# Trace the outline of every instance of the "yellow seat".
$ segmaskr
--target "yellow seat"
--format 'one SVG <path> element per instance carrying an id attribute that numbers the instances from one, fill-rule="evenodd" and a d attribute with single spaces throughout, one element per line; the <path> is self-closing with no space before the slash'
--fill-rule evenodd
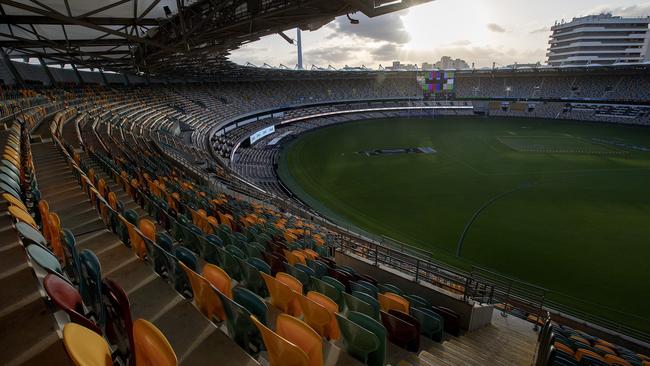
<path id="1" fill-rule="evenodd" d="M 193 292 L 193 300 L 198 308 L 208 319 L 212 320 L 216 319 L 222 322 L 226 317 L 225 312 L 222 304 L 216 292 L 212 288 L 210 282 L 202 276 L 192 270 L 180 261 L 178 263 L 188 276 Z"/>
<path id="2" fill-rule="evenodd" d="M 331 314 L 325 307 L 303 295 L 297 295 L 296 297 L 301 308 L 304 316 L 303 320 L 322 337 L 327 337 L 326 326 L 331 322 L 332 318 Z"/>
<path id="3" fill-rule="evenodd" d="M 296 345 L 307 354 L 309 361 L 308 366 L 323 366 L 323 346 L 321 336 L 304 322 L 294 317 L 284 314 L 280 314 L 277 319 L 275 331 L 279 336 Z"/>
<path id="4" fill-rule="evenodd" d="M 295 294 L 292 294 L 292 299 L 289 303 L 289 310 L 288 314 L 295 316 L 300 316 L 302 313 L 300 305 L 298 301 L 297 297 L 303 294 L 303 286 L 301 282 L 297 279 L 289 274 L 282 272 L 278 272 L 275 277 L 278 281 L 288 286 Z"/>
<path id="5" fill-rule="evenodd" d="M 269 366 L 306 366 L 310 365 L 310 358 L 300 347 L 283 338 L 260 322 L 251 314 L 251 320 L 259 330 L 262 336 L 268 355 Z"/>
<path id="6" fill-rule="evenodd" d="M 24 222 L 36 229 L 38 230 L 38 227 L 36 223 L 32 217 L 25 211 L 16 206 L 10 206 L 8 209 L 9 213 L 13 216 L 15 220 Z"/>
<path id="7" fill-rule="evenodd" d="M 108 345 L 104 338 L 93 331 L 76 323 L 68 323 L 64 326 L 63 333 L 63 340 L 66 351 L 75 365 L 80 366 L 112 366 L 113 364 L 111 357 L 111 353 Z"/>
<path id="8" fill-rule="evenodd" d="M 49 225 L 49 203 L 45 200 L 41 199 L 38 204 L 38 208 L 41 219 L 42 227 L 44 236 L 47 241 L 51 241 L 51 233 Z M 24 211 L 27 212 L 26 208 Z"/>
<path id="9" fill-rule="evenodd" d="M 288 313 L 292 312 L 291 302 L 295 299 L 295 295 L 290 287 L 271 276 L 263 272 L 259 272 L 264 280 L 271 298 L 270 302 L 274 307 L 278 308 L 281 312 Z"/>
<path id="10" fill-rule="evenodd" d="M 325 308 L 329 312 L 330 316 L 330 322 L 326 325 L 324 330 L 325 332 L 324 336 L 331 340 L 336 340 L 340 338 L 340 332 L 337 320 L 335 314 L 339 312 L 338 304 L 327 296 L 321 293 L 315 291 L 311 291 L 307 293 L 307 298 L 317 303 Z"/>
<path id="11" fill-rule="evenodd" d="M 387 312 L 393 309 L 401 311 L 405 313 L 409 314 L 409 301 L 402 297 L 394 293 L 388 292 L 383 294 L 379 293 L 378 298 L 381 310 Z"/>
<path id="12" fill-rule="evenodd" d="M 173 349 L 161 331 L 151 323 L 143 319 L 136 319 L 133 324 L 133 333 L 135 353 L 135 363 L 139 366 L 173 366 L 178 365 L 177 358 Z"/>
<path id="13" fill-rule="evenodd" d="M 130 243 L 132 251 L 136 254 L 139 258 L 144 259 L 146 255 L 146 248 L 144 240 L 140 234 L 136 229 L 135 225 L 132 224 L 121 215 L 119 217 L 121 221 L 127 228 Z"/>
<path id="14" fill-rule="evenodd" d="M 232 293 L 232 281 L 227 272 L 221 268 L 215 265 L 208 263 L 206 263 L 203 268 L 203 277 L 213 286 L 231 300 L 233 296 Z"/>
<path id="15" fill-rule="evenodd" d="M 2 193 L 2 198 L 8 202 L 12 205 L 17 207 L 26 212 L 29 210 L 27 208 L 22 201 L 11 195 L 7 193 Z"/>

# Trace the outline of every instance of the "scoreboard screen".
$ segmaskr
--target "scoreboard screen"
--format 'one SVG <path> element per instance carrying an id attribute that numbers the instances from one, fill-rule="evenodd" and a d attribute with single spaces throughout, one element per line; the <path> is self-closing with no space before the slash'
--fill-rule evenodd
<path id="1" fill-rule="evenodd" d="M 425 71 L 427 72 L 422 72 L 417 75 L 417 81 L 421 86 L 425 97 L 445 95 L 455 93 L 455 72 L 451 71 Z"/>

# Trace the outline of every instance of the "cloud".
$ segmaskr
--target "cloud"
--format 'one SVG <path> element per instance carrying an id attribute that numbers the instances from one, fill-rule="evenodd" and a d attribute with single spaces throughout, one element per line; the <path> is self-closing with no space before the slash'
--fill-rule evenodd
<path id="1" fill-rule="evenodd" d="M 487 26 L 488 30 L 498 33 L 505 33 L 506 31 L 507 30 L 503 27 L 495 23 L 488 23 Z"/>
<path id="2" fill-rule="evenodd" d="M 626 6 L 604 5 L 597 7 L 589 14 L 610 13 L 617 16 L 634 17 L 641 17 L 650 16 L 650 2 L 645 2 L 645 3 Z"/>
<path id="3" fill-rule="evenodd" d="M 370 50 L 370 54 L 377 60 L 383 60 L 381 61 L 391 60 L 395 60 L 399 57 L 400 47 L 397 45 L 392 43 L 388 43 L 374 49 Z"/>
<path id="4" fill-rule="evenodd" d="M 467 40 L 459 40 L 454 42 L 450 44 L 452 45 L 457 46 L 467 46 L 471 44 L 471 41 Z"/>
<path id="5" fill-rule="evenodd" d="M 548 27 L 542 27 L 530 31 L 529 33 L 532 34 L 545 33 L 550 32 L 550 28 Z"/>
<path id="6" fill-rule="evenodd" d="M 353 18 L 359 20 L 359 24 L 351 24 L 345 16 L 338 18 L 327 27 L 334 32 L 328 36 L 328 39 L 336 39 L 342 36 L 348 36 L 358 38 L 364 38 L 371 41 L 380 42 L 384 41 L 389 43 L 404 44 L 409 42 L 410 36 L 405 27 L 401 17 L 405 12 L 397 12 L 383 15 L 371 19 L 360 13 L 352 15 Z"/>
<path id="7" fill-rule="evenodd" d="M 359 50 L 359 47 L 343 46 L 327 46 L 311 49 L 304 52 L 304 57 L 309 63 L 322 65 L 325 64 L 339 64 L 348 63 L 357 64 L 353 61 L 355 58 L 353 53 Z"/>

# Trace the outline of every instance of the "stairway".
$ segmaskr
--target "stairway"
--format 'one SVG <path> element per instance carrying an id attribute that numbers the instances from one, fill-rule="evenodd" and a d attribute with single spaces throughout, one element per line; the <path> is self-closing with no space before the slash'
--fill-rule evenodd
<path id="1" fill-rule="evenodd" d="M 148 265 L 142 262 L 111 232 L 105 228 L 99 216 L 78 184 L 59 151 L 50 143 L 32 145 L 36 172 L 42 192 L 42 196 L 50 205 L 50 210 L 59 214 L 63 228 L 70 228 L 76 236 L 78 250 L 89 249 L 95 253 L 101 262 L 102 276 L 110 278 L 124 288 L 130 299 L 133 319 L 144 318 L 152 322 L 165 334 L 176 353 L 181 364 L 193 365 L 213 363 L 239 365 L 258 365 L 256 361 L 248 355 L 196 309 L 190 302 L 185 300 L 166 282 L 154 273 Z M 110 186 L 129 209 L 136 204 L 116 185 Z"/>
<path id="2" fill-rule="evenodd" d="M 441 343 L 427 342 L 422 344 L 422 350 L 419 355 L 421 365 L 451 366 L 464 365 L 476 366 L 491 365 L 515 365 L 519 366 L 526 365 L 532 365 L 534 356 L 537 337 L 537 333 L 532 330 L 532 324 L 524 320 L 513 317 L 504 318 L 496 311 L 492 319 L 492 324 L 466 334 L 461 337 L 452 337 Z"/>

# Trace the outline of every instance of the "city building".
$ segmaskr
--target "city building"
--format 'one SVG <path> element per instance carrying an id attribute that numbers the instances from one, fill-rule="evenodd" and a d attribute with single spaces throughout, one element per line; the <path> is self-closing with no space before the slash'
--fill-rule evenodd
<path id="1" fill-rule="evenodd" d="M 606 65 L 621 63 L 636 63 L 648 61 L 650 56 L 648 49 L 650 38 L 648 31 L 648 26 L 650 22 L 650 17 L 640 18 L 625 18 L 608 14 L 601 14 L 575 18 L 569 22 L 557 22 L 551 29 L 552 33 L 550 37 L 547 58 L 547 63 L 552 66 L 587 65 L 595 64 Z"/>

